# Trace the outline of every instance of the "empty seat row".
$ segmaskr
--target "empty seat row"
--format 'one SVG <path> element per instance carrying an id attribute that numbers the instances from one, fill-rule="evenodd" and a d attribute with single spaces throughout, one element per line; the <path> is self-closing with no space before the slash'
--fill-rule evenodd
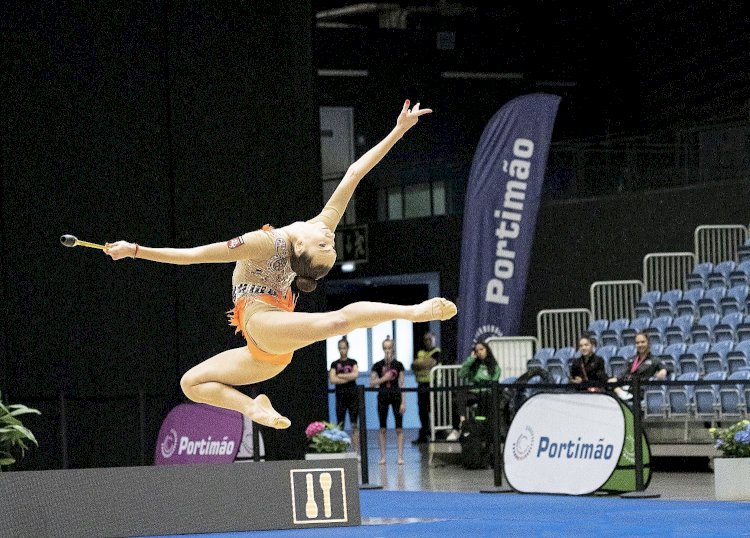
<path id="1" fill-rule="evenodd" d="M 715 372 L 707 374 L 701 378 L 697 372 L 684 373 L 676 377 L 676 381 L 694 381 L 700 379 L 711 381 L 729 380 L 738 381 L 737 385 L 717 385 L 650 386 L 645 388 L 642 406 L 646 417 L 673 418 L 693 417 L 720 420 L 728 418 L 736 418 L 748 415 L 748 403 L 750 403 L 750 368 L 745 368 L 728 376 L 725 372 Z"/>
<path id="2" fill-rule="evenodd" d="M 694 288 L 683 292 L 679 290 L 670 290 L 666 292 L 653 291 L 644 293 L 634 308 L 636 318 L 645 317 L 653 318 L 663 316 L 671 316 L 676 317 L 688 314 L 700 316 L 709 313 L 717 313 L 723 315 L 735 312 L 749 313 L 748 308 L 749 290 L 747 282 L 729 288 L 719 287 L 706 290 L 702 288 Z"/>
<path id="3" fill-rule="evenodd" d="M 724 287 L 725 288 L 740 284 L 748 284 L 750 281 L 750 260 L 745 260 L 738 263 L 731 261 L 724 261 L 715 265 L 711 263 L 702 263 L 695 266 L 692 272 L 686 279 L 686 286 L 688 290 L 698 288 L 707 289 Z"/>

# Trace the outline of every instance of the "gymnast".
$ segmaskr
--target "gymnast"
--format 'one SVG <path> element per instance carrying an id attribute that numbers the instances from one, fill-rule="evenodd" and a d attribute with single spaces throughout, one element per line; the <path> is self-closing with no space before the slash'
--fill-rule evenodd
<path id="1" fill-rule="evenodd" d="M 275 229 L 268 225 L 230 240 L 192 248 L 154 248 L 123 241 L 105 244 L 103 251 L 113 259 L 135 258 L 170 264 L 220 263 L 237 262 L 232 277 L 234 307 L 230 312 L 230 324 L 246 338 L 247 346 L 224 351 L 193 367 L 183 375 L 180 384 L 185 395 L 193 401 L 237 411 L 256 422 L 277 429 L 289 428 L 291 422 L 274 409 L 268 397 L 262 394 L 253 399 L 233 387 L 257 383 L 275 377 L 290 363 L 294 351 L 318 341 L 396 319 L 420 322 L 449 319 L 458 312 L 454 303 L 442 298 L 433 298 L 416 305 L 400 305 L 372 302 L 356 302 L 336 311 L 324 313 L 294 313 L 296 299 L 291 290 L 292 281 L 302 292 L 311 292 L 335 264 L 334 232 L 359 182 L 386 154 L 405 133 L 418 122 L 420 116 L 430 113 L 432 109 L 420 109 L 418 102 L 410 109 L 406 99 L 393 129 L 387 136 L 352 164 L 321 213 L 311 220 L 297 222 Z"/>

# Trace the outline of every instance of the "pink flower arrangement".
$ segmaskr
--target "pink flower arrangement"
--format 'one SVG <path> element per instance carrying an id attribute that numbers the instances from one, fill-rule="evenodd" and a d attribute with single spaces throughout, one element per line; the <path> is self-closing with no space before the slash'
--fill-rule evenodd
<path id="1" fill-rule="evenodd" d="M 318 421 L 309 424 L 305 431 L 305 434 L 308 439 L 311 439 L 325 430 L 326 426 L 325 423 Z"/>

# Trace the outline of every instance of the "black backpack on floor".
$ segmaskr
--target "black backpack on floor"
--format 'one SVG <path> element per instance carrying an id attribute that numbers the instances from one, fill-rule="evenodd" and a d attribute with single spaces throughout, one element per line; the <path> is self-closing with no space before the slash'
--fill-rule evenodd
<path id="1" fill-rule="evenodd" d="M 482 416 L 475 418 L 467 418 L 462 424 L 459 441 L 461 444 L 461 463 L 464 468 L 469 469 L 486 469 L 489 465 L 491 454 L 491 445 L 488 438 L 488 426 L 486 420 L 481 420 Z"/>

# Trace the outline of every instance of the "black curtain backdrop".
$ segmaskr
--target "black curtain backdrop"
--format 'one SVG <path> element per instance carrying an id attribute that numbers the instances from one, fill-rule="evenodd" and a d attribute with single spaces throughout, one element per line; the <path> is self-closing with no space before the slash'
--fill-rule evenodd
<path id="1" fill-rule="evenodd" d="M 313 216 L 321 207 L 317 105 L 312 62 L 312 11 L 308 2 L 293 2 L 281 9 L 274 1 L 233 3 L 120 2 L 112 0 L 84 3 L 69 1 L 36 3 L 6 2 L 0 8 L 6 73 L 1 100 L 7 127 L 2 138 L 2 355 L 0 387 L 10 400 L 25 398 L 45 413 L 27 420 L 42 442 L 25 460 L 23 468 L 54 468 L 60 466 L 59 392 L 74 398 L 98 398 L 98 402 L 68 401 L 67 408 L 70 467 L 139 464 L 138 400 L 127 396 L 146 393 L 146 435 L 149 462 L 159 425 L 170 407 L 181 400 L 179 378 L 187 369 L 218 352 L 244 343 L 227 325 L 225 313 L 231 306 L 231 265 L 172 266 L 129 260 L 114 262 L 95 249 L 63 249 L 58 238 L 65 232 L 96 243 L 125 239 L 147 245 L 185 247 L 228 239 L 269 222 L 279 225 Z M 311 396 L 325 391 L 325 362 L 322 344 L 299 351 L 289 369 L 264 388 L 278 409 L 292 418 L 292 428 L 266 438 L 269 458 L 302 457 L 305 426 L 326 413 L 325 400 Z M 323 308 L 321 294 L 300 300 L 300 310 Z"/>

